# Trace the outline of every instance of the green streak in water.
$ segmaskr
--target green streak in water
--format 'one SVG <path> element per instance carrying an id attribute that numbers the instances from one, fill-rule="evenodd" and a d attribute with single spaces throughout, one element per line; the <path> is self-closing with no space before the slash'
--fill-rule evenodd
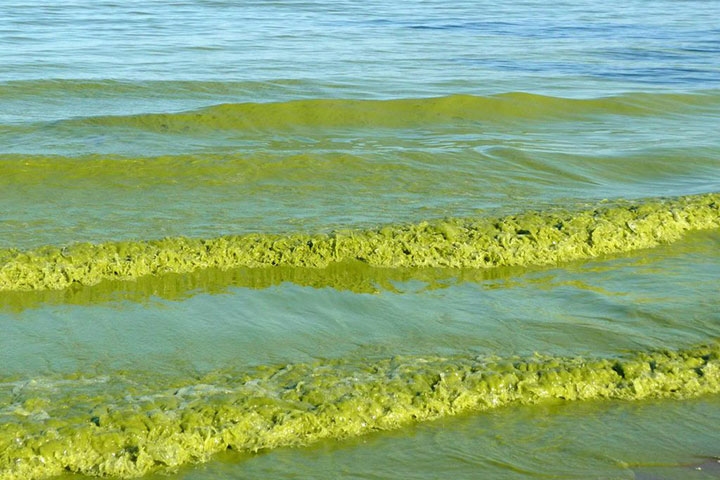
<path id="1" fill-rule="evenodd" d="M 205 129 L 229 129 L 233 130 L 272 129 L 296 127 L 347 127 L 366 126 L 394 128 L 462 121 L 507 122 L 514 121 L 571 119 L 589 115 L 608 114 L 612 115 L 643 116 L 662 114 L 700 107 L 708 108 L 720 102 L 720 96 L 713 91 L 708 94 L 653 94 L 637 93 L 620 96 L 591 99 L 573 99 L 518 92 L 489 96 L 457 95 L 433 98 L 377 100 L 319 99 L 264 103 L 228 103 L 188 112 L 94 117 L 64 121 L 68 125 L 127 126 L 152 131 L 172 132 Z"/>

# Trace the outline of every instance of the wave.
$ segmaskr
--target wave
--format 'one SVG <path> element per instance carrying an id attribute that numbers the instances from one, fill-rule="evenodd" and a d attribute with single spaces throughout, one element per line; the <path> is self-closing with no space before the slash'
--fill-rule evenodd
<path id="1" fill-rule="evenodd" d="M 685 148 L 657 149 L 624 155 L 545 152 L 529 152 L 525 149 L 501 144 L 490 147 L 478 144 L 475 151 L 468 148 L 455 152 L 439 152 L 408 148 L 401 153 L 355 152 L 314 149 L 310 151 L 302 144 L 295 150 L 276 152 L 260 151 L 244 154 L 234 152 L 143 156 L 96 154 L 74 156 L 54 155 L 0 154 L 0 186 L 35 185 L 77 185 L 78 181 L 132 188 L 149 185 L 240 185 L 266 179 L 290 179 L 305 182 L 320 180 L 337 181 L 350 178 L 354 184 L 378 184 L 377 176 L 385 175 L 389 182 L 411 177 L 413 182 L 429 186 L 448 185 L 448 190 L 456 188 L 458 175 L 483 175 L 479 180 L 496 179 L 498 183 L 518 178 L 557 185 L 568 184 L 616 184 L 620 182 L 651 182 L 660 178 L 681 179 L 691 177 L 711 185 L 719 170 L 716 152 L 698 147 L 689 158 Z"/>
<path id="2" fill-rule="evenodd" d="M 491 96 L 453 95 L 446 97 L 386 100 L 317 99 L 270 103 L 234 103 L 218 105 L 190 112 L 165 114 L 95 117 L 77 120 L 81 123 L 100 126 L 124 126 L 154 131 L 181 132 L 202 128 L 235 130 L 276 129 L 295 127 L 379 127 L 400 128 L 463 121 L 488 121 L 540 119 L 572 119 L 587 115 L 608 114 L 642 116 L 677 112 L 689 107 L 720 106 L 720 95 L 676 94 L 630 94 L 622 96 L 593 99 L 572 99 L 517 92 Z"/>
<path id="3" fill-rule="evenodd" d="M 105 280 L 130 280 L 149 275 L 169 273 L 187 273 L 206 268 L 266 267 L 281 266 L 323 268 L 335 263 L 356 260 L 376 267 L 393 268 L 487 268 L 505 266 L 547 265 L 652 247 L 679 239 L 685 232 L 720 227 L 720 194 L 712 193 L 665 199 L 652 199 L 639 203 L 621 203 L 576 211 L 534 211 L 497 218 L 464 219 L 456 218 L 405 225 L 388 225 L 381 228 L 364 230 L 340 230 L 330 234 L 299 234 L 282 235 L 260 234 L 233 235 L 208 239 L 168 238 L 159 240 L 77 244 L 65 247 L 47 246 L 25 251 L 0 250 L 0 290 L 27 290 L 62 289 L 74 285 L 93 285 Z"/>
<path id="4" fill-rule="evenodd" d="M 365 174 L 380 170 L 389 175 L 422 175 L 431 169 L 412 157 L 405 163 L 384 163 L 364 156 L 341 152 L 306 152 L 300 153 L 255 152 L 244 155 L 234 153 L 213 153 L 170 155 L 143 157 L 98 154 L 77 156 L 8 154 L 0 154 L 0 185 L 12 186 L 21 184 L 48 185 L 76 185 L 78 181 L 109 184 L 114 187 L 125 185 L 132 189 L 142 185 L 209 185 L 245 184 L 267 178 L 283 179 L 298 177 L 305 181 L 315 178 L 341 177 L 353 172 Z M 712 163 L 701 158 L 701 167 Z M 352 178 L 358 182 L 362 178 Z"/>
<path id="5" fill-rule="evenodd" d="M 536 285 L 546 288 L 559 283 L 557 273 L 540 266 L 499 267 L 486 269 L 419 268 L 389 268 L 375 267 L 359 261 L 333 263 L 321 269 L 281 266 L 270 268 L 251 268 L 243 267 L 224 270 L 215 268 L 201 269 L 186 274 L 170 273 L 136 278 L 132 281 L 105 280 L 95 285 L 86 286 L 75 284 L 63 290 L 0 291 L 0 311 L 17 313 L 44 305 L 93 305 L 127 301 L 145 303 L 152 298 L 180 301 L 201 294 L 221 294 L 237 288 L 248 289 L 265 289 L 288 283 L 299 286 L 320 289 L 328 288 L 362 294 L 375 294 L 383 292 L 402 293 L 440 290 L 467 283 L 474 283 L 488 289 L 510 288 Z M 657 265 L 652 268 L 665 268 L 659 263 L 672 257 L 688 265 L 701 262 L 700 258 L 714 254 L 720 246 L 720 231 L 707 230 L 693 234 L 679 244 L 670 244 L 627 258 L 621 253 L 603 256 L 603 260 L 590 266 L 582 260 L 563 264 L 563 270 L 571 272 L 588 271 L 600 272 L 630 263 L 635 268 L 644 265 Z M 592 290 L 607 295 L 607 291 L 573 280 L 566 280 L 575 288 Z"/>
<path id="6" fill-rule="evenodd" d="M 280 102 L 252 103 L 226 103 L 186 112 L 96 116 L 67 119 L 40 125 L 7 125 L 2 128 L 12 132 L 62 127 L 105 127 L 131 128 L 151 132 L 188 134 L 194 132 L 206 133 L 215 130 L 265 131 L 279 129 L 308 128 L 411 128 L 442 124 L 455 124 L 464 122 L 497 123 L 538 121 L 575 121 L 601 115 L 639 116 L 670 115 L 701 111 L 716 112 L 720 102 L 720 92 L 711 91 L 699 93 L 678 94 L 660 93 L 632 93 L 611 97 L 575 99 L 520 92 L 514 92 L 488 96 L 477 96 L 464 94 L 427 98 L 380 100 L 356 99 L 305 99 Z"/>
<path id="7" fill-rule="evenodd" d="M 131 378 L 124 374 L 94 378 L 40 379 L 0 383 L 0 477 L 10 480 L 47 478 L 69 472 L 127 478 L 188 463 L 205 461 L 213 454 L 230 449 L 243 452 L 287 446 L 305 445 L 327 438 L 339 439 L 467 412 L 476 412 L 505 406 L 563 400 L 685 398 L 720 392 L 720 344 L 675 351 L 636 352 L 617 358 L 575 358 L 542 356 L 499 358 L 460 356 L 397 357 L 362 361 L 340 360 L 278 366 L 262 366 L 244 372 L 215 371 L 198 378 L 181 381 L 151 381 L 147 377 Z"/>

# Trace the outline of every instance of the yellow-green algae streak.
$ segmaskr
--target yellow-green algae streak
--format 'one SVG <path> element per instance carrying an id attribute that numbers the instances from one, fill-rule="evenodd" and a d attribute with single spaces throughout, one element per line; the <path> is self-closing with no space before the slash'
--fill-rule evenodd
<path id="1" fill-rule="evenodd" d="M 212 454 L 229 449 L 247 451 L 308 444 L 322 439 L 354 436 L 464 412 L 480 411 L 512 404 L 531 404 L 551 400 L 682 398 L 720 392 L 720 344 L 675 351 L 638 352 L 619 358 L 590 359 L 540 356 L 507 358 L 458 356 L 448 357 L 397 357 L 379 360 L 335 361 L 258 368 L 245 372 L 217 371 L 189 382 L 175 383 L 117 376 L 91 379 L 81 377 L 0 384 L 2 403 L 0 431 L 0 478 L 8 480 L 48 478 L 68 471 L 86 474 L 133 477 L 182 464 L 207 460 Z"/>
<path id="2" fill-rule="evenodd" d="M 514 92 L 488 96 L 464 95 L 460 94 L 440 97 L 380 100 L 338 99 L 311 99 L 256 103 L 226 103 L 186 112 L 86 117 L 61 120 L 58 124 L 68 126 L 133 127 L 143 131 L 184 132 L 202 130 L 264 130 L 306 127 L 342 128 L 363 126 L 403 128 L 462 120 L 467 121 L 503 122 L 523 120 L 573 119 L 587 115 L 610 114 L 632 116 L 647 116 L 715 105 L 720 98 L 711 92 L 696 94 L 651 94 L 637 93 L 590 99 L 561 98 L 522 92 Z M 13 130 L 36 129 L 38 124 L 29 126 L 12 126 Z"/>
<path id="3" fill-rule="evenodd" d="M 498 218 L 462 219 L 447 219 L 408 225 L 392 225 L 377 229 L 311 235 L 305 234 L 278 235 L 258 234 L 226 236 L 210 239 L 168 238 L 162 240 L 114 242 L 98 244 L 76 244 L 65 248 L 49 246 L 27 251 L 8 250 L 0 251 L 0 290 L 62 289 L 74 284 L 93 285 L 107 279 L 129 280 L 148 275 L 167 273 L 186 273 L 205 268 L 265 267 L 278 265 L 323 268 L 335 262 L 359 260 L 377 267 L 425 267 L 484 268 L 502 266 L 544 265 L 651 247 L 676 240 L 687 231 L 720 227 L 720 194 L 713 193 L 607 206 L 572 212 L 564 211 L 530 212 Z"/>

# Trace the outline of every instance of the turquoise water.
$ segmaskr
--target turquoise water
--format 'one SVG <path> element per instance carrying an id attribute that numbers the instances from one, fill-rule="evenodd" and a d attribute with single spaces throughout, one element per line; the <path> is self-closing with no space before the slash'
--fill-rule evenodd
<path id="1" fill-rule="evenodd" d="M 10 0 L 0 8 L 0 479 L 100 476 L 218 480 L 222 478 L 718 478 L 720 449 L 715 425 L 720 411 L 717 353 L 703 353 L 720 339 L 720 233 L 715 196 L 720 186 L 720 32 L 720 2 L 572 2 L 389 2 L 71 1 L 56 5 Z M 98 267 L 100 254 L 80 262 L 63 248 L 80 242 L 103 243 L 119 252 L 159 238 L 180 246 L 182 236 L 209 241 L 225 235 L 257 234 L 283 247 L 294 234 L 362 239 L 382 231 L 430 227 L 445 220 L 518 225 L 508 234 L 469 228 L 466 241 L 443 229 L 444 248 L 481 255 L 488 235 L 513 262 L 494 261 L 495 268 L 419 266 L 415 250 L 437 246 L 419 235 L 409 247 L 393 236 L 396 255 L 383 264 L 358 254 L 320 268 L 294 263 L 260 267 L 238 263 L 232 268 L 175 267 L 190 258 L 182 246 L 163 250 L 168 268 L 149 275 L 104 274 L 102 281 L 85 281 L 81 270 Z M 566 242 L 581 254 L 547 262 L 524 261 L 562 216 L 567 224 L 615 206 L 632 220 L 592 224 Z M 473 386 L 468 367 L 492 384 L 494 361 L 532 366 L 538 357 L 556 359 L 537 378 L 572 372 L 538 394 L 507 380 L 486 392 Z M 684 360 L 662 374 L 653 367 L 636 379 L 620 368 L 617 389 L 604 393 L 602 362 L 628 364 L 652 351 L 677 351 Z M 683 235 L 668 234 L 668 221 L 637 227 L 651 206 L 682 225 Z M 450 399 L 437 387 L 456 366 L 465 375 Z M 705 200 L 703 214 L 679 214 L 678 196 Z M 146 257 L 118 252 L 117 265 L 140 265 Z M 17 271 L 32 272 L 36 288 L 13 282 Z M 41 279 L 61 271 L 67 281 L 61 289 Z M 65 266 L 42 253 L 59 246 Z M 602 238 L 613 240 L 613 249 L 592 250 Z M 457 407 L 460 396 L 477 398 L 473 407 Z"/>

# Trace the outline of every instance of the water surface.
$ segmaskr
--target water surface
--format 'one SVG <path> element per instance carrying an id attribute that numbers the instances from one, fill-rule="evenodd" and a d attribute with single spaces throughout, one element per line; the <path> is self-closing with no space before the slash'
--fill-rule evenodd
<path id="1" fill-rule="evenodd" d="M 720 29 L 709 19 L 720 18 L 720 3 L 707 1 L 605 2 L 477 2 L 362 2 L 98 1 L 76 0 L 53 5 L 11 0 L 0 5 L 0 259 L 7 270 L 7 252 L 40 252 L 84 242 L 141 242 L 167 238 L 213 239 L 225 235 L 316 235 L 438 223 L 445 218 L 486 219 L 555 211 L 590 211 L 620 204 L 634 212 L 663 199 L 720 192 Z M 720 232 L 712 228 L 689 232 L 653 248 L 620 248 L 609 254 L 547 265 L 519 264 L 495 268 L 383 267 L 358 259 L 321 268 L 294 266 L 191 270 L 52 289 L 0 290 L 0 445 L 13 445 L 0 458 L 0 478 L 114 474 L 108 457 L 155 478 L 215 480 L 222 478 L 440 478 L 715 478 L 718 474 L 718 395 L 670 392 L 586 400 L 525 397 L 501 407 L 455 413 L 448 398 L 433 421 L 392 424 L 392 385 L 380 397 L 386 410 L 359 436 L 337 433 L 304 447 L 314 429 L 283 433 L 279 447 L 202 456 L 211 444 L 147 453 L 141 442 L 165 417 L 167 432 L 180 427 L 182 414 L 237 407 L 256 371 L 297 371 L 298 381 L 266 387 L 265 398 L 279 398 L 322 374 L 374 388 L 385 381 L 358 378 L 363 365 L 394 365 L 388 378 L 443 374 L 438 358 L 461 358 L 463 365 L 489 358 L 532 363 L 534 358 L 560 358 L 561 367 L 580 362 L 590 370 L 658 351 L 696 352 L 720 338 Z M 711 355 L 686 373 L 714 379 Z M 88 446 L 84 457 L 62 457 L 70 445 Z M 218 433 L 202 422 L 183 431 Z M 178 401 L 147 407 L 170 393 Z M 420 406 L 435 394 L 419 389 Z M 339 413 L 329 431 L 343 432 Z M 308 399 L 281 412 L 309 408 Z M 284 423 L 271 415 L 267 429 Z M 113 425 L 112 411 L 126 413 Z"/>

